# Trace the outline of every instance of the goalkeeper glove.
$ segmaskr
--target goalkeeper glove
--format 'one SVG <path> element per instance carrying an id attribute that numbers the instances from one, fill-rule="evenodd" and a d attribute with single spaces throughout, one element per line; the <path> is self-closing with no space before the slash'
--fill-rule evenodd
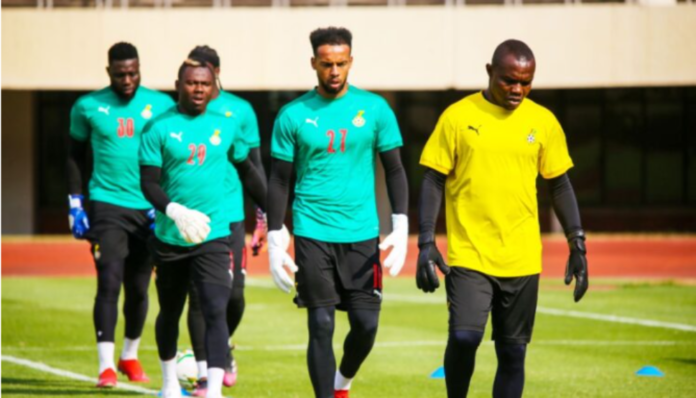
<path id="1" fill-rule="evenodd" d="M 392 231 L 379 246 L 379 250 L 385 250 L 392 246 L 392 250 L 384 262 L 384 266 L 390 270 L 390 276 L 397 276 L 404 265 L 407 253 L 408 239 L 408 217 L 403 214 L 392 214 Z"/>
<path id="2" fill-rule="evenodd" d="M 281 230 L 268 231 L 268 247 L 270 271 L 273 278 L 274 282 L 278 288 L 286 293 L 289 293 L 294 283 L 286 271 L 286 269 L 294 274 L 298 269 L 293 260 L 287 252 L 290 242 L 290 234 L 284 225 Z"/>
<path id="3" fill-rule="evenodd" d="M 83 208 L 83 195 L 76 194 L 74 195 L 69 195 L 69 225 L 73 236 L 77 239 L 83 239 L 85 235 L 89 230 L 90 227 L 87 215 Z"/>
<path id="4" fill-rule="evenodd" d="M 170 202 L 166 208 L 166 215 L 173 220 L 180 234 L 186 242 L 197 244 L 204 242 L 210 232 L 210 221 L 209 217 L 199 211 L 190 209 L 175 202 Z"/>
<path id="5" fill-rule="evenodd" d="M 156 212 L 154 208 L 147 211 L 147 216 L 150 221 L 150 223 L 149 227 L 151 231 L 154 231 L 156 226 L 155 224 Z"/>
<path id="6" fill-rule="evenodd" d="M 416 279 L 417 287 L 427 293 L 434 292 L 440 285 L 439 279 L 436 270 L 436 265 L 444 275 L 450 274 L 450 267 L 446 264 L 435 243 L 433 233 L 423 234 L 419 236 L 419 253 L 417 262 Z"/>
<path id="7" fill-rule="evenodd" d="M 569 286 L 575 276 L 576 282 L 574 293 L 574 298 L 575 302 L 580 301 L 586 292 L 589 284 L 588 277 L 588 266 L 586 258 L 585 235 L 584 230 L 578 230 L 567 235 L 568 244 L 570 249 L 570 254 L 566 265 L 565 284 Z"/>
<path id="8" fill-rule="evenodd" d="M 253 256 L 257 256 L 262 249 L 267 238 L 267 222 L 266 215 L 260 208 L 256 208 L 256 225 L 252 237 L 250 244 L 252 251 Z"/>

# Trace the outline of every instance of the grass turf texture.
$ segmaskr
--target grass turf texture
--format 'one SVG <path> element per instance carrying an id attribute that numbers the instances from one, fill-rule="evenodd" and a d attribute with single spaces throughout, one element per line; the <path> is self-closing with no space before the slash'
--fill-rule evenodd
<path id="1" fill-rule="evenodd" d="M 534 338 L 528 352 L 525 397 L 688 397 L 696 390 L 696 332 L 692 332 L 543 314 L 538 313 Z M 2 354 L 43 363 L 53 367 L 96 378 L 97 362 L 91 312 L 96 283 L 93 278 L 8 278 L 2 278 Z M 385 279 L 386 294 L 376 346 L 353 384 L 351 398 L 388 398 L 445 397 L 444 380 L 429 379 L 430 372 L 441 366 L 447 333 L 447 317 L 443 287 L 435 295 L 425 295 L 417 291 L 411 278 Z M 289 296 L 277 291 L 269 279 L 252 279 L 246 289 L 247 307 L 243 322 L 235 337 L 238 348 L 235 353 L 241 370 L 238 385 L 224 391 L 228 397 L 312 397 L 312 391 L 305 363 L 306 328 L 305 312 L 294 307 Z M 572 291 L 555 280 L 543 280 L 541 287 L 539 307 L 614 315 L 696 325 L 696 287 L 670 283 L 656 284 L 594 279 L 588 294 L 579 305 L 572 303 Z M 57 397 L 90 396 L 130 397 L 143 394 L 117 389 L 99 392 L 89 383 L 52 375 L 4 361 L 2 365 L 2 395 L 10 397 Z M 488 326 L 486 340 L 479 350 L 469 397 L 489 397 L 497 364 Z M 161 379 L 154 337 L 154 321 L 158 307 L 154 286 L 151 286 L 151 304 L 140 353 L 144 367 L 153 382 L 139 385 L 157 391 Z M 336 354 L 340 359 L 342 339 L 348 329 L 345 314 L 338 312 L 335 339 Z M 666 374 L 664 378 L 638 377 L 634 373 L 644 365 L 655 365 Z M 182 317 L 179 349 L 191 347 Z M 119 315 L 116 353 L 121 349 L 123 318 Z"/>

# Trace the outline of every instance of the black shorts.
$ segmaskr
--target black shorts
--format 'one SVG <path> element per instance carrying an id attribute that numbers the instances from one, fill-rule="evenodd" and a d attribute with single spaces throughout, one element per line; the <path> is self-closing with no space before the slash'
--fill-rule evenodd
<path id="1" fill-rule="evenodd" d="M 484 332 L 489 312 L 492 312 L 493 340 L 510 344 L 525 344 L 530 342 L 535 318 L 538 294 L 539 275 L 508 278 L 494 277 L 461 267 L 451 267 L 451 272 L 446 278 L 446 285 L 449 313 L 449 331 L 471 330 Z"/>
<path id="2" fill-rule="evenodd" d="M 379 257 L 378 238 L 354 243 L 329 243 L 303 237 L 295 236 L 295 257 L 298 270 L 295 277 L 297 294 L 294 300 L 298 307 L 315 308 L 319 307 L 334 306 L 341 310 L 362 309 L 380 309 L 382 297 L 382 270 Z"/>
<path id="3" fill-rule="evenodd" d="M 161 241 L 154 236 L 150 241 L 151 248 L 155 261 L 157 283 L 166 288 L 169 282 L 176 283 L 184 277 L 188 277 L 192 281 L 198 283 L 210 283 L 232 288 L 233 275 L 230 266 L 231 254 L 228 236 L 206 242 L 199 245 L 188 247 L 170 245 Z"/>
<path id="4" fill-rule="evenodd" d="M 148 210 L 136 210 L 94 200 L 90 205 L 89 213 L 90 229 L 86 235 L 91 244 L 91 252 L 96 262 L 108 263 L 125 259 L 132 255 L 141 259 L 146 262 L 150 262 L 146 241 L 153 234 L 150 228 L 151 222 L 147 215 Z"/>
<path id="5" fill-rule="evenodd" d="M 247 261 L 247 252 L 245 244 L 245 225 L 243 221 L 230 223 L 230 230 L 231 234 L 229 239 L 231 250 L 231 255 L 230 266 L 233 271 L 234 278 L 233 285 L 236 288 L 243 288 L 245 284 L 246 269 Z"/>

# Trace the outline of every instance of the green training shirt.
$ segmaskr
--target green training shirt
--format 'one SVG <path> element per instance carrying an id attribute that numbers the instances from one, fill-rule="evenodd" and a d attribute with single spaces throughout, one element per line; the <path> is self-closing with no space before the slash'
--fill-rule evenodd
<path id="1" fill-rule="evenodd" d="M 219 96 L 213 100 L 208 105 L 208 109 L 216 112 L 236 120 L 240 128 L 242 138 L 250 149 L 260 147 L 260 138 L 257 119 L 254 110 L 249 102 L 233 94 L 222 91 L 221 90 Z M 225 196 L 237 196 L 241 205 L 229 208 L 229 222 L 238 222 L 244 220 L 244 194 L 238 174 L 235 168 L 230 164 L 228 168 L 228 173 L 225 179 L 226 192 Z"/>
<path id="2" fill-rule="evenodd" d="M 350 85 L 348 91 L 342 97 L 333 100 L 325 99 L 315 90 L 310 91 L 282 108 L 275 122 L 272 138 L 272 157 L 294 163 L 297 173 L 293 211 L 294 231 L 296 235 L 326 242 L 339 243 L 357 242 L 378 237 L 379 227 L 375 194 L 375 171 L 376 153 L 390 150 L 402 146 L 402 139 L 394 113 L 383 98 Z"/>
<path id="3" fill-rule="evenodd" d="M 90 199 L 132 209 L 147 209 L 153 207 L 143 196 L 140 187 L 140 178 L 138 162 L 138 152 L 143 128 L 148 121 L 162 114 L 174 105 L 174 101 L 166 94 L 140 86 L 131 100 L 127 101 L 121 98 L 109 87 L 81 96 L 72 108 L 70 134 L 73 139 L 83 142 L 90 141 L 93 152 L 94 167 L 89 185 Z"/>
<path id="4" fill-rule="evenodd" d="M 208 241 L 230 235 L 229 222 L 229 208 L 243 205 L 238 197 L 226 196 L 227 191 L 224 183 L 230 162 L 238 163 L 247 158 L 249 150 L 240 133 L 239 127 L 234 119 L 209 111 L 197 116 L 192 116 L 181 113 L 177 107 L 173 107 L 147 127 L 143 135 L 140 151 L 140 165 L 161 167 L 161 186 L 171 201 L 206 214 L 211 220 L 210 225 L 211 231 L 206 240 Z M 157 238 L 166 243 L 179 246 L 194 246 L 182 238 L 174 222 L 164 214 L 157 212 L 155 234 Z"/>

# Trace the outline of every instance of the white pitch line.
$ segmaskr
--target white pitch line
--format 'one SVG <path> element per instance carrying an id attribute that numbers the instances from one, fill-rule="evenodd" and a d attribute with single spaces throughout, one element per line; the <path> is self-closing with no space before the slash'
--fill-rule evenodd
<path id="1" fill-rule="evenodd" d="M 80 381 L 89 382 L 96 385 L 98 380 L 87 376 L 49 366 L 45 364 L 15 357 L 2 355 L 1 360 L 47 373 Z M 119 382 L 115 388 L 136 392 L 148 395 L 158 395 L 159 391 L 152 390 Z"/>
<path id="2" fill-rule="evenodd" d="M 696 341 L 656 340 L 546 340 L 533 340 L 532 344 L 537 345 L 560 346 L 663 346 L 696 345 Z M 444 346 L 446 343 L 446 336 L 441 340 L 437 340 L 376 342 L 374 347 L 385 348 L 398 348 L 424 346 Z M 235 350 L 242 351 L 304 351 L 307 347 L 306 343 L 299 344 L 272 345 L 256 346 L 238 345 Z M 42 351 L 65 352 L 90 351 L 94 350 L 94 346 L 80 346 L 48 348 L 44 347 L 17 347 L 7 346 L 2 349 L 8 351 Z M 141 346 L 139 350 L 149 352 L 157 350 L 156 346 Z M 493 341 L 486 341 L 481 344 L 493 344 Z M 335 346 L 341 348 L 342 344 L 336 343 Z"/>
<path id="3" fill-rule="evenodd" d="M 563 310 L 545 307 L 538 307 L 537 311 L 543 314 L 579 318 L 597 320 L 618 323 L 670 329 L 692 332 L 696 332 L 696 326 L 691 325 L 667 322 L 645 319 L 626 317 L 619 316 L 569 310 Z"/>

